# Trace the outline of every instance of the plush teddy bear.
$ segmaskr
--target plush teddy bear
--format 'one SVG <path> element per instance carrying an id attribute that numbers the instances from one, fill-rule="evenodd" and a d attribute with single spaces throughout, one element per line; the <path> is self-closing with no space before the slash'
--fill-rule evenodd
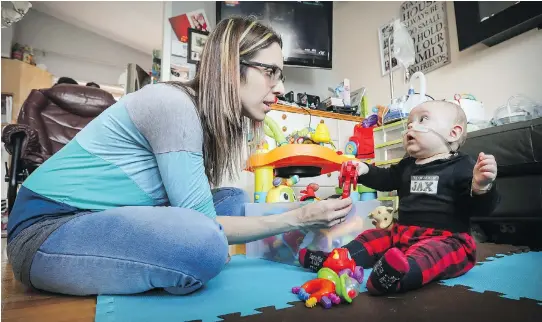
<path id="1" fill-rule="evenodd" d="M 382 229 L 386 229 L 391 230 L 396 220 L 397 212 L 393 207 L 378 206 L 370 213 L 368 217 L 372 220 L 373 225 L 377 228 Z"/>

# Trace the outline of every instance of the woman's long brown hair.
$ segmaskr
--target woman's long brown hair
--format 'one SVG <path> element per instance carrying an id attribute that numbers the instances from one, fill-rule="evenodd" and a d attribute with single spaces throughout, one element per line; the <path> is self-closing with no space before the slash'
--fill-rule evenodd
<path id="1" fill-rule="evenodd" d="M 206 174 L 211 184 L 215 186 L 219 185 L 227 172 L 231 181 L 245 165 L 246 150 L 249 131 L 254 136 L 253 140 L 259 140 L 261 128 L 260 122 L 251 121 L 242 115 L 242 107 L 240 95 L 240 84 L 245 81 L 247 67 L 240 64 L 240 58 L 249 60 L 259 51 L 277 42 L 282 48 L 282 41 L 279 35 L 268 27 L 258 23 L 255 19 L 246 17 L 236 17 L 222 20 L 210 34 L 204 47 L 195 77 L 190 82 L 166 82 L 184 90 L 192 97 L 197 109 L 203 129 L 204 140 L 203 153 Z"/>

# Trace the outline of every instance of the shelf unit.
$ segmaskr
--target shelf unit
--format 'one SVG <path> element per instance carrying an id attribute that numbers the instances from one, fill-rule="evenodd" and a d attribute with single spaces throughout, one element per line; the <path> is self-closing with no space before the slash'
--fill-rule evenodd
<path id="1" fill-rule="evenodd" d="M 387 167 L 399 163 L 406 153 L 403 147 L 402 141 L 402 133 L 405 128 L 406 120 L 402 120 L 379 127 L 374 128 L 375 154 L 374 164 L 379 167 Z M 397 209 L 399 201 L 396 190 L 392 192 L 377 192 L 378 200 L 382 201 L 387 206 L 392 206 Z"/>
<path id="2" fill-rule="evenodd" d="M 271 107 L 272 110 L 301 114 L 309 115 L 313 116 L 346 121 L 351 121 L 359 123 L 365 119 L 362 117 L 325 111 L 320 110 L 316 110 L 298 107 L 279 104 L 273 104 Z"/>

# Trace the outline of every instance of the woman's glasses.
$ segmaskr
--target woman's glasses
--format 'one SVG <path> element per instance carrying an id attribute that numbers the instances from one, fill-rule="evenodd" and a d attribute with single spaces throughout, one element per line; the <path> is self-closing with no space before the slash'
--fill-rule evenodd
<path id="1" fill-rule="evenodd" d="M 270 78 L 273 83 L 274 84 L 276 84 L 280 81 L 284 83 L 285 82 L 285 78 L 282 71 L 279 67 L 275 65 L 271 65 L 258 62 L 255 62 L 251 61 L 241 60 L 240 63 L 246 66 L 258 68 L 263 68 L 264 72 L 268 73 L 267 74 Z"/>

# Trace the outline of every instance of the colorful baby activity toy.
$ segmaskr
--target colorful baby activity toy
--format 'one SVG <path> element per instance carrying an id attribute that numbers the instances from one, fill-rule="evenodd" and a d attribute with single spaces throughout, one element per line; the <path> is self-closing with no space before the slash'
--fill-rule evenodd
<path id="1" fill-rule="evenodd" d="M 362 282 L 364 273 L 362 267 L 356 265 L 355 261 L 351 258 L 347 249 L 343 248 L 339 248 L 333 250 L 323 264 L 323 267 L 317 273 L 317 278 L 309 281 L 298 287 L 293 287 L 292 292 L 297 295 L 300 300 L 305 301 L 305 307 L 312 308 L 319 302 L 326 310 L 342 302 L 352 303 L 353 299 L 359 294 L 359 289 Z"/>

